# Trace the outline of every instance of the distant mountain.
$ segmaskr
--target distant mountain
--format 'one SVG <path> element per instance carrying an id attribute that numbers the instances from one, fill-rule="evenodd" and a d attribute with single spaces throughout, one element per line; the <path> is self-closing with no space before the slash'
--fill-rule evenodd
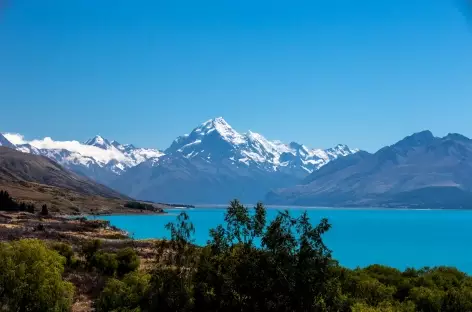
<path id="1" fill-rule="evenodd" d="M 337 158 L 358 152 L 342 144 L 328 150 L 310 149 L 303 145 L 296 143 L 285 144 L 279 141 L 271 141 L 256 133 L 250 131 L 244 134 L 237 133 L 223 118 L 219 117 L 205 122 L 196 128 L 189 134 L 177 138 L 165 152 L 165 156 L 148 160 L 128 170 L 112 183 L 112 187 L 130 196 L 142 199 L 169 202 L 196 203 L 225 203 L 236 197 L 246 202 L 261 200 L 270 189 L 294 185 L 303 179 L 309 174 Z"/>
<path id="2" fill-rule="evenodd" d="M 223 118 L 219 117 L 205 122 L 187 135 L 177 138 L 165 152 L 169 155 L 178 155 L 190 159 L 200 158 L 212 163 L 216 163 L 226 159 L 237 166 L 253 166 L 266 171 L 279 171 L 285 168 L 300 170 L 302 176 L 312 172 L 339 156 L 345 156 L 359 151 L 340 144 L 334 148 L 326 150 L 316 149 L 309 149 L 304 145 L 293 142 L 287 145 L 279 141 L 270 141 L 261 135 L 250 131 L 242 135 L 234 130 Z"/>
<path id="3" fill-rule="evenodd" d="M 163 153 L 158 150 L 154 149 L 137 148 L 132 145 L 123 145 L 115 141 L 109 141 L 100 136 L 96 136 L 83 143 L 76 141 L 54 141 L 50 138 L 25 144 L 21 144 L 17 145 L 17 149 L 22 152 L 45 156 L 53 160 L 67 168 L 77 173 L 95 180 L 106 185 L 110 184 L 114 180 L 128 169 L 137 165 L 149 159 L 162 157 Z"/>
<path id="4" fill-rule="evenodd" d="M 27 182 L 56 187 L 73 191 L 84 195 L 95 196 L 99 196 L 109 198 L 124 199 L 126 197 L 111 189 L 95 182 L 66 170 L 55 162 L 45 157 L 23 153 L 10 148 L 0 147 L 0 185 L 10 185 L 17 184 L 25 186 Z"/>
<path id="5" fill-rule="evenodd" d="M 472 208 L 472 140 L 460 134 L 450 134 L 442 138 L 434 137 L 430 131 L 423 131 L 409 136 L 394 144 L 383 148 L 373 154 L 361 152 L 338 159 L 330 163 L 309 175 L 300 185 L 270 192 L 266 197 L 267 203 L 319 206 L 376 206 L 399 207 L 440 208 Z"/>
<path id="6" fill-rule="evenodd" d="M 265 193 L 274 188 L 293 186 L 303 180 L 311 173 L 337 158 L 353 154 L 359 151 L 341 144 L 329 149 L 312 149 L 295 142 L 285 144 L 279 141 L 272 141 L 259 134 L 250 131 L 242 134 L 234 130 L 223 118 L 219 117 L 205 122 L 186 135 L 179 137 L 163 152 L 156 149 L 139 148 L 131 144 L 121 144 L 98 135 L 82 143 L 78 141 L 56 141 L 48 137 L 41 140 L 25 141 L 21 135 L 13 134 L 5 134 L 4 143 L 10 137 L 13 144 L 9 146 L 25 153 L 44 156 L 78 174 L 113 188 L 127 195 L 141 199 L 165 202 L 190 203 L 225 203 L 236 196 L 245 202 L 263 199 Z"/>
<path id="7" fill-rule="evenodd" d="M 0 146 L 8 147 L 11 148 L 15 148 L 14 144 L 13 144 L 8 140 L 0 133 Z"/>

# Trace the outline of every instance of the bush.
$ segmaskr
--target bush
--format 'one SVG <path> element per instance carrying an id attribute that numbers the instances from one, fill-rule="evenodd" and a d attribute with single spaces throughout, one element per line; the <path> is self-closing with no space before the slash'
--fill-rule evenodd
<path id="1" fill-rule="evenodd" d="M 112 253 L 100 252 L 96 252 L 93 256 L 90 262 L 90 265 L 95 268 L 100 272 L 105 275 L 110 276 L 114 276 L 117 270 L 118 266 L 118 262 L 116 258 L 116 255 Z"/>
<path id="2" fill-rule="evenodd" d="M 124 206 L 127 208 L 133 209 L 144 210 L 155 211 L 156 209 L 153 205 L 149 204 L 142 203 L 134 201 L 130 202 L 126 202 Z"/>
<path id="3" fill-rule="evenodd" d="M 97 312 L 106 311 L 140 311 L 140 307 L 147 305 L 146 300 L 149 289 L 149 282 L 150 278 L 149 275 L 137 272 L 132 272 L 125 276 L 122 281 L 112 278 L 107 283 L 96 303 L 95 306 Z"/>
<path id="4" fill-rule="evenodd" d="M 2 306 L 2 310 L 11 311 L 29 311 L 33 312 L 50 311 L 69 311 L 71 307 L 73 295 L 73 286 L 69 282 L 63 281 L 62 276 L 65 259 L 56 252 L 48 248 L 39 240 L 26 239 L 9 243 L 0 243 L 0 306 Z"/>
<path id="5" fill-rule="evenodd" d="M 121 276 L 136 270 L 139 266 L 140 264 L 140 260 L 136 252 L 131 248 L 126 248 L 119 250 L 116 256 L 116 259 L 118 263 L 117 272 L 118 275 Z"/>
<path id="6" fill-rule="evenodd" d="M 52 245 L 52 249 L 53 249 L 66 259 L 66 266 L 71 267 L 75 267 L 77 260 L 74 255 L 73 249 L 71 248 L 73 247 L 68 244 L 64 243 L 57 242 L 59 243 L 55 243 Z"/>
<path id="7" fill-rule="evenodd" d="M 101 241 L 99 240 L 93 240 L 91 241 L 86 241 L 82 246 L 82 253 L 87 263 L 90 263 L 92 258 L 94 257 L 95 253 L 97 253 L 101 246 Z"/>

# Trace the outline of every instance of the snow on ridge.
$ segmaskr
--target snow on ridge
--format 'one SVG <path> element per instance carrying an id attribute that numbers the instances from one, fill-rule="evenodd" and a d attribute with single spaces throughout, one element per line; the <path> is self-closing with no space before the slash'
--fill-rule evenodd
<path id="1" fill-rule="evenodd" d="M 355 152 L 344 145 L 339 145 L 330 149 L 310 149 L 304 145 L 293 142 L 289 144 L 276 140 L 268 140 L 263 135 L 251 131 L 241 134 L 235 130 L 221 117 L 217 117 L 206 121 L 196 128 L 188 135 L 178 137 L 173 143 L 170 149 L 170 153 L 176 152 L 181 153 L 187 158 L 201 157 L 207 160 L 212 160 L 212 152 L 216 152 L 224 158 L 232 161 L 236 160 L 247 165 L 252 164 L 265 168 L 267 170 L 278 170 L 279 167 L 299 167 L 306 171 L 312 171 L 317 169 L 340 156 L 345 156 Z M 221 150 L 221 146 L 218 146 L 213 135 L 212 134 L 216 132 L 219 138 L 231 144 L 226 150 Z M 202 148 L 207 149 L 206 153 Z"/>
<path id="2" fill-rule="evenodd" d="M 208 120 L 201 125 L 201 126 L 196 128 L 193 132 L 202 135 L 207 135 L 212 132 L 216 131 L 226 140 L 231 143 L 237 145 L 246 143 L 245 137 L 236 131 L 221 117 L 218 117 L 213 119 Z"/>
<path id="3" fill-rule="evenodd" d="M 70 141 L 56 141 L 49 137 L 42 139 L 26 140 L 21 134 L 11 133 L 7 133 L 4 135 L 17 143 L 17 149 L 23 152 L 46 156 L 64 165 L 82 165 L 88 167 L 92 164 L 96 164 L 102 167 L 109 166 L 112 171 L 116 173 L 121 172 L 128 168 L 135 166 L 151 158 L 158 158 L 164 155 L 164 153 L 155 149 L 137 148 L 130 144 L 121 145 L 114 140 L 112 145 L 108 140 L 100 136 L 96 136 L 88 140 L 84 143 L 74 140 Z"/>
<path id="4" fill-rule="evenodd" d="M 98 162 L 104 164 L 108 163 L 112 160 L 116 160 L 122 162 L 128 162 L 127 157 L 120 151 L 114 147 L 107 149 L 102 149 L 102 148 L 90 145 L 86 145 L 74 140 L 72 141 L 54 141 L 51 137 L 47 137 L 41 140 L 35 140 L 28 142 L 30 145 L 39 149 L 52 150 L 60 150 L 62 149 L 77 153 L 81 155 L 86 157 L 90 157 L 94 159 Z"/>

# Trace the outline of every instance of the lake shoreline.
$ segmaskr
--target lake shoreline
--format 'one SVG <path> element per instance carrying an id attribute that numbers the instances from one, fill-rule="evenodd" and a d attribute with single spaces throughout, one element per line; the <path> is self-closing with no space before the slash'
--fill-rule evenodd
<path id="1" fill-rule="evenodd" d="M 472 262 L 468 261 L 470 254 L 465 247 L 472 238 L 472 234 L 468 229 L 472 219 L 472 210 L 454 209 L 365 208 L 296 207 L 289 210 L 293 217 L 298 217 L 307 210 L 311 223 L 316 224 L 322 219 L 326 218 L 332 227 L 326 234 L 326 243 L 343 266 L 351 268 L 367 266 L 373 262 L 397 268 L 402 270 L 408 267 L 421 268 L 427 266 L 447 265 L 456 267 L 472 275 Z M 194 209 L 166 209 L 167 214 L 161 214 L 156 217 L 149 215 L 126 215 L 98 216 L 130 234 L 133 239 L 169 239 L 169 232 L 164 228 L 167 223 L 174 222 L 180 211 L 187 213 L 196 230 L 194 236 L 195 244 L 204 246 L 210 237 L 208 232 L 224 222 L 224 215 L 226 211 L 223 206 L 217 207 L 198 207 Z M 280 210 L 288 207 L 272 207 L 267 208 L 267 221 L 274 220 Z"/>

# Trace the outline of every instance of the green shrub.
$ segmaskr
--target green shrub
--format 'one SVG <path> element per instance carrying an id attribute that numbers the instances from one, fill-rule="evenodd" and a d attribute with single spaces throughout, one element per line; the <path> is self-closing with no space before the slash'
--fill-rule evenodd
<path id="1" fill-rule="evenodd" d="M 74 267 L 76 265 L 77 261 L 75 257 L 74 252 L 71 245 L 65 243 L 57 242 L 52 245 L 52 249 L 53 249 L 66 259 L 66 266 L 70 267 Z"/>
<path id="2" fill-rule="evenodd" d="M 63 280 L 62 275 L 64 268 L 65 259 L 55 251 L 47 248 L 44 243 L 38 240 L 27 239 L 8 243 L 0 243 L 0 305 L 4 311 L 29 311 L 33 312 L 64 311 L 69 311 L 71 307 L 73 295 L 73 288 L 72 284 Z"/>
<path id="3" fill-rule="evenodd" d="M 118 266 L 118 262 L 116 258 L 116 255 L 112 253 L 100 252 L 96 252 L 98 253 L 95 253 L 90 262 L 91 266 L 97 269 L 97 270 L 105 275 L 110 276 L 114 276 L 117 270 Z"/>
<path id="4" fill-rule="evenodd" d="M 120 250 L 119 250 L 117 254 L 116 255 L 116 259 L 118 263 L 117 272 L 118 275 L 121 276 L 136 270 L 139 266 L 140 264 L 140 260 L 136 252 L 131 248 L 125 248 Z"/>
<path id="5" fill-rule="evenodd" d="M 139 312 L 141 306 L 147 306 L 146 300 L 149 289 L 149 282 L 150 278 L 149 275 L 137 272 L 132 272 L 125 276 L 122 281 L 113 278 L 109 280 L 96 302 L 95 307 L 97 312 L 112 311 L 118 311 L 122 312 L 127 311 L 132 311 Z"/>
<path id="6" fill-rule="evenodd" d="M 101 246 L 101 241 L 99 240 L 94 240 L 90 241 L 86 241 L 82 246 L 82 250 L 81 251 L 87 263 L 90 263 L 91 259 L 94 257 L 95 253 L 97 253 Z"/>

